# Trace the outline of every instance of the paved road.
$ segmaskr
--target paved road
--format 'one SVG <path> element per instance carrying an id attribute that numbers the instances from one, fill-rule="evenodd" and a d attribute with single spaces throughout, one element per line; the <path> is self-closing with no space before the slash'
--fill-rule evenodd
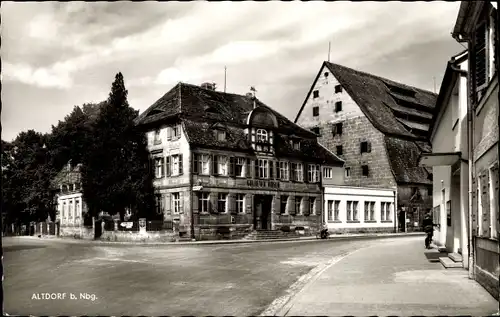
<path id="1" fill-rule="evenodd" d="M 347 256 L 327 269 L 302 289 L 279 313 L 280 315 L 299 316 L 320 316 L 325 315 L 360 316 L 364 315 L 389 316 L 458 316 L 487 316 L 499 312 L 499 303 L 476 282 L 468 278 L 467 270 L 459 269 L 446 269 L 438 262 L 438 258 L 443 255 L 435 250 L 423 251 L 422 238 L 407 238 L 397 240 L 393 239 L 389 244 L 376 244 Z"/>
<path id="2" fill-rule="evenodd" d="M 4 310 L 10 314 L 59 315 L 257 315 L 301 276 L 310 271 L 314 266 L 327 261 L 334 256 L 375 243 L 382 240 L 330 241 L 315 240 L 311 241 L 226 245 L 164 246 L 98 245 L 90 243 L 69 243 L 47 240 L 10 240 L 6 238 L 4 242 L 4 258 L 5 272 L 4 289 L 5 293 Z M 42 299 L 41 293 L 66 293 L 66 298 Z M 87 293 L 98 297 L 94 301 L 79 298 L 80 293 Z M 70 293 L 77 295 L 78 299 L 70 299 Z"/>

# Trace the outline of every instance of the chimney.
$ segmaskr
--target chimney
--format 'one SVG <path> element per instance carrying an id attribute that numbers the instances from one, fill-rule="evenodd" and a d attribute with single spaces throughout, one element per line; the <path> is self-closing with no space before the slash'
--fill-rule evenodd
<path id="1" fill-rule="evenodd" d="M 216 83 L 206 82 L 200 85 L 200 87 L 204 89 L 211 90 L 215 91 L 216 89 Z"/>

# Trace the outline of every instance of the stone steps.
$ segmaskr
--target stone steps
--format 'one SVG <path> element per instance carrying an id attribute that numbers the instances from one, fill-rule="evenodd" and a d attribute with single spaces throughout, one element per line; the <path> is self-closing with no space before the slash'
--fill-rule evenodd
<path id="1" fill-rule="evenodd" d="M 294 233 L 286 233 L 281 231 L 261 230 L 257 230 L 259 231 L 254 231 L 248 235 L 243 238 L 243 240 L 268 240 L 279 239 L 294 238 L 298 237 L 298 235 Z"/>
<path id="2" fill-rule="evenodd" d="M 455 262 L 463 262 L 463 258 L 461 254 L 457 253 L 452 253 L 448 254 L 448 257 Z"/>
<path id="3" fill-rule="evenodd" d="M 463 266 L 462 262 L 456 262 L 451 259 L 452 258 L 446 257 L 440 257 L 439 260 L 442 265 L 447 269 L 454 268 L 463 268 Z"/>

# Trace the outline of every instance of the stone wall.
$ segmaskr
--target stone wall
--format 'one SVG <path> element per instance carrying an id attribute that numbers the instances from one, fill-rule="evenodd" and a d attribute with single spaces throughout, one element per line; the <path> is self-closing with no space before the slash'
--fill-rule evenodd
<path id="1" fill-rule="evenodd" d="M 61 237 L 65 237 L 79 239 L 89 240 L 93 240 L 95 236 L 94 233 L 94 229 L 90 227 L 77 227 L 61 226 L 60 229 L 59 236 Z"/>
<path id="2" fill-rule="evenodd" d="M 175 241 L 175 237 L 173 231 L 160 231 L 146 232 L 144 235 L 138 232 L 122 231 L 106 231 L 101 234 L 100 240 L 118 242 L 171 242 Z"/>
<path id="3" fill-rule="evenodd" d="M 369 227 L 365 228 L 339 228 L 329 229 L 330 234 L 342 234 L 355 233 L 359 234 L 366 233 L 392 233 L 394 232 L 394 228 L 386 227 Z"/>

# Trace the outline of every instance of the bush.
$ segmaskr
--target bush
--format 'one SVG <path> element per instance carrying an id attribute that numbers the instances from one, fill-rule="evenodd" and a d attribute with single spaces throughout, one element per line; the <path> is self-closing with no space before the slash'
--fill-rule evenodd
<path id="1" fill-rule="evenodd" d="M 291 231 L 290 226 L 283 226 L 279 229 L 283 232 L 289 232 Z"/>

